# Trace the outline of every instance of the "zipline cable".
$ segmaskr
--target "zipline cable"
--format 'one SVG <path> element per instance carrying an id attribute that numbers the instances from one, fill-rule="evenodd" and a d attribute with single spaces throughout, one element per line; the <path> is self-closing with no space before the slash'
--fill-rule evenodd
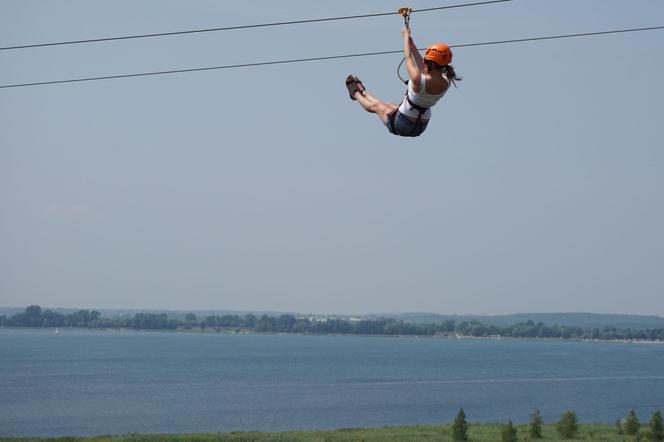
<path id="1" fill-rule="evenodd" d="M 395 15 L 399 12 L 386 12 L 384 13 L 378 13 L 333 17 L 266 23 L 212 28 L 156 33 L 100 38 L 44 43 L 18 45 L 14 46 L 0 47 L 0 51 L 55 46 L 114 41 L 180 35 L 234 30 L 267 27 L 282 26 L 300 24 L 333 21 L 348 20 Z M 489 0 L 477 2 L 451 5 L 412 10 L 411 13 L 424 12 L 492 4 L 508 2 L 513 0 Z"/>
<path id="2" fill-rule="evenodd" d="M 389 51 L 371 52 L 352 54 L 281 60 L 240 64 L 207 67 L 127 74 L 81 78 L 5 85 L 0 85 L 0 89 L 72 83 L 115 79 L 147 76 L 166 75 L 170 74 L 251 67 L 282 64 L 297 63 L 337 59 L 394 54 L 401 53 L 402 49 Z M 451 45 L 449 46 L 453 48 L 458 48 L 471 47 L 539 41 L 568 38 L 582 37 L 603 35 L 625 33 L 658 30 L 663 30 L 664 26 L 656 26 L 654 27 L 649 27 L 604 31 L 537 37 L 474 43 Z"/>

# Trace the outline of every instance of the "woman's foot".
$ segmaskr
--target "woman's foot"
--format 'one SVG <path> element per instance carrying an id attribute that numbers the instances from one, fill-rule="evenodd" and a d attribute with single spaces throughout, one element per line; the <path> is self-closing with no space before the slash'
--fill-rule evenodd
<path id="1" fill-rule="evenodd" d="M 348 75 L 345 82 L 349 93 L 349 95 L 352 100 L 356 100 L 355 95 L 358 91 L 361 95 L 364 93 L 364 87 L 361 82 L 357 77 L 352 75 Z"/>
<path id="2" fill-rule="evenodd" d="M 355 81 L 356 88 L 358 92 L 362 95 L 364 95 L 364 93 L 366 90 L 362 82 L 357 76 L 353 76 L 353 78 Z"/>

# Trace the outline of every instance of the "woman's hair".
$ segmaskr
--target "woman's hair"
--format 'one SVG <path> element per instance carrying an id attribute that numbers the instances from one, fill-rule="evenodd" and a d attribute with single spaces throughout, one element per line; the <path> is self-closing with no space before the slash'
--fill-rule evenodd
<path id="1" fill-rule="evenodd" d="M 425 63 L 429 71 L 436 69 L 441 70 L 444 75 L 450 80 L 452 84 L 456 87 L 456 81 L 461 81 L 463 77 L 458 77 L 452 65 L 448 65 L 442 66 L 430 60 L 425 60 Z"/>

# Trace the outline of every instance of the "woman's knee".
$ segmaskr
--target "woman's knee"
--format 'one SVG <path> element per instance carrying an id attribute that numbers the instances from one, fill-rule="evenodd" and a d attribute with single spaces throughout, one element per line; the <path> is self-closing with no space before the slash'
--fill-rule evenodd
<path id="1" fill-rule="evenodd" d="M 383 105 L 378 112 L 375 112 L 382 118 L 380 119 L 384 119 L 390 114 L 398 109 L 398 106 L 388 103 L 384 103 Z"/>

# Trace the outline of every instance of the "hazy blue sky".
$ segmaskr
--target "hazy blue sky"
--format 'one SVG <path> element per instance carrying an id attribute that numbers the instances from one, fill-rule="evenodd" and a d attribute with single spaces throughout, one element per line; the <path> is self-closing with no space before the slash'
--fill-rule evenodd
<path id="1" fill-rule="evenodd" d="M 399 55 L 51 86 L 0 90 L 0 306 L 22 306 L 32 303 L 53 307 L 293 310 L 320 313 L 414 311 L 487 314 L 521 312 L 582 311 L 664 315 L 664 84 L 664 30 L 631 34 L 458 49 L 453 62 L 464 81 L 437 106 L 425 135 L 417 139 L 399 139 L 347 98 L 343 81 L 349 72 L 359 75 L 374 95 L 399 102 L 404 89 L 395 76 Z M 400 16 L 106 43 L 0 52 L 0 84 L 400 49 Z M 17 44 L 392 11 L 403 1 L 264 1 L 3 0 L 0 6 L 0 47 Z M 509 3 L 413 15 L 413 37 L 422 46 L 438 40 L 459 44 L 535 36 L 664 25 L 664 3 L 660 0 L 515 0 Z M 424 0 L 409 3 L 415 9 L 455 3 Z"/>

